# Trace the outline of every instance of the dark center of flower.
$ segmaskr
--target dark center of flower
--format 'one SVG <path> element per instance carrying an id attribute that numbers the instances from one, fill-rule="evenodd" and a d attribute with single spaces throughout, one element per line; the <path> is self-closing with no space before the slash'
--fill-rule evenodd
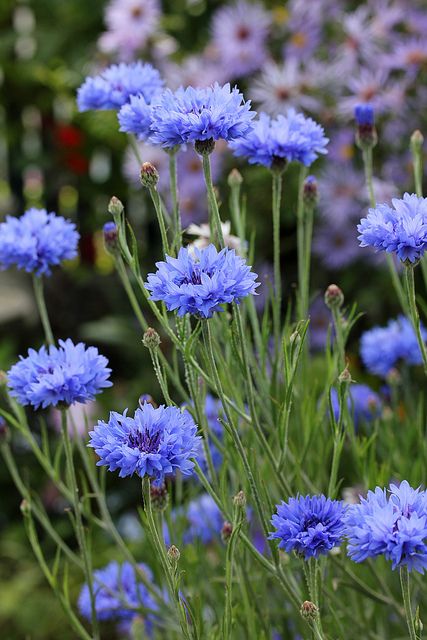
<path id="1" fill-rule="evenodd" d="M 132 17 L 136 19 L 140 18 L 143 14 L 143 8 L 140 6 L 136 6 L 132 8 L 131 13 Z"/>
<path id="2" fill-rule="evenodd" d="M 340 248 L 344 246 L 345 244 L 345 238 L 341 235 L 337 234 L 334 238 L 333 243 L 336 248 Z"/>
<path id="3" fill-rule="evenodd" d="M 276 95 L 279 100 L 284 101 L 289 99 L 290 97 L 290 91 L 285 87 L 278 87 L 276 90 Z"/>
<path id="4" fill-rule="evenodd" d="M 147 429 L 143 432 L 139 431 L 129 434 L 128 439 L 128 445 L 132 448 L 137 448 L 140 452 L 147 453 L 152 453 L 157 452 L 159 447 L 160 441 L 160 431 L 151 435 Z"/>
<path id="5" fill-rule="evenodd" d="M 243 40 L 243 41 L 248 39 L 250 35 L 250 31 L 247 26 L 241 25 L 237 30 L 236 35 L 238 40 Z"/>
<path id="6" fill-rule="evenodd" d="M 366 101 L 372 100 L 372 98 L 376 96 L 377 88 L 372 86 L 370 87 L 366 87 L 361 93 L 361 97 Z"/>
<path id="7" fill-rule="evenodd" d="M 310 517 L 309 517 L 305 520 L 303 528 L 305 530 L 309 530 L 307 529 L 315 527 L 319 524 L 320 520 L 316 516 L 312 516 Z"/>
<path id="8" fill-rule="evenodd" d="M 426 59 L 426 55 L 423 51 L 419 50 L 414 50 L 407 53 L 406 60 L 407 64 L 422 64 Z"/>

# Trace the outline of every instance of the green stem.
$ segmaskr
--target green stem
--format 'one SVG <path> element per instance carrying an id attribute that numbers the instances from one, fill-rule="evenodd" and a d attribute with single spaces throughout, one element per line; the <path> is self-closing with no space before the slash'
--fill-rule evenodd
<path id="1" fill-rule="evenodd" d="M 216 236 L 216 240 L 222 250 L 225 246 L 218 205 L 213 186 L 211 171 L 210 154 L 206 153 L 202 153 L 202 160 L 204 177 L 207 190 L 207 194 L 209 209 L 211 234 Z"/>
<path id="2" fill-rule="evenodd" d="M 55 341 L 54 340 L 53 334 L 50 323 L 45 300 L 42 276 L 37 276 L 33 273 L 33 285 L 36 301 L 37 306 L 42 324 L 45 335 L 45 338 L 48 345 L 53 345 Z"/>
<path id="3" fill-rule="evenodd" d="M 83 561 L 85 577 L 88 587 L 90 599 L 93 634 L 94 640 L 100 639 L 98 622 L 95 605 L 95 600 L 93 586 L 93 579 L 90 555 L 87 548 L 79 498 L 79 493 L 73 459 L 72 447 L 67 424 L 67 409 L 63 408 L 61 411 L 61 420 L 62 434 L 69 480 L 71 486 L 73 507 L 75 515 L 75 524 L 76 534 Z"/>
<path id="4" fill-rule="evenodd" d="M 297 215 L 297 237 L 298 259 L 298 272 L 299 294 L 299 318 L 303 319 L 307 316 L 308 306 L 308 293 L 305 285 L 309 282 L 309 278 L 306 273 L 307 267 L 307 244 L 306 231 L 307 221 L 306 216 L 310 213 L 312 218 L 312 208 L 305 210 L 303 196 L 304 182 L 307 172 L 306 166 L 302 165 L 300 170 L 298 194 Z M 311 245 L 311 235 L 310 242 L 309 249 Z"/>
<path id="5" fill-rule="evenodd" d="M 412 323 L 414 328 L 421 353 L 424 367 L 424 371 L 427 377 L 427 350 L 421 332 L 421 328 L 419 315 L 416 303 L 415 285 L 414 278 L 414 266 L 405 266 L 405 282 L 410 313 Z"/>
<path id="6" fill-rule="evenodd" d="M 274 273 L 274 296 L 272 301 L 273 307 L 273 324 L 275 340 L 276 354 L 280 347 L 281 325 L 280 327 L 282 290 L 281 279 L 280 248 L 280 214 L 281 194 L 283 177 L 281 172 L 276 171 L 272 171 L 272 209 L 273 231 L 273 251 Z"/>
<path id="7" fill-rule="evenodd" d="M 156 187 L 150 187 L 149 191 L 156 213 L 161 235 L 163 251 L 165 255 L 169 255 L 170 251 L 166 228 L 162 204 L 159 194 Z"/>
<path id="8" fill-rule="evenodd" d="M 177 151 L 173 151 L 169 152 L 169 166 L 170 188 L 172 203 L 172 210 L 174 234 L 174 246 L 177 252 L 181 244 L 181 237 L 182 233 L 179 203 L 177 180 Z"/>
<path id="9" fill-rule="evenodd" d="M 405 612 L 409 633 L 410 640 L 419 640 L 415 630 L 414 620 L 411 603 L 410 583 L 408 567 L 405 565 L 400 567 L 400 578 L 403 600 Z"/>

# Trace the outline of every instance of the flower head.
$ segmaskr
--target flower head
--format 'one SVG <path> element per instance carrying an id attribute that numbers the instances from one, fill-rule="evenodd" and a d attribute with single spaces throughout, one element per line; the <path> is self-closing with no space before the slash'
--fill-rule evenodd
<path id="1" fill-rule="evenodd" d="M 178 310 L 178 315 L 182 316 L 188 313 L 204 318 L 210 318 L 215 311 L 222 311 L 222 305 L 227 303 L 236 302 L 250 294 L 254 294 L 258 285 L 255 281 L 257 276 L 246 263 L 244 259 L 236 255 L 234 250 L 224 249 L 218 252 L 212 244 L 201 250 L 195 249 L 191 253 L 185 248 L 181 248 L 176 259 L 166 255 L 166 261 L 155 263 L 158 269 L 156 273 L 148 275 L 146 287 L 151 293 L 151 299 L 156 301 L 163 300 L 169 311 Z"/>
<path id="2" fill-rule="evenodd" d="M 118 119 L 120 126 L 119 130 L 126 133 L 132 133 L 140 140 L 147 140 L 150 134 L 150 130 L 152 113 L 150 106 L 142 95 L 130 96 L 129 102 L 122 106 L 118 114 Z"/>
<path id="3" fill-rule="evenodd" d="M 142 96 L 148 105 L 150 104 L 154 96 L 162 90 L 163 82 L 158 71 L 147 63 L 136 62 L 129 64 L 122 63 L 110 66 L 99 75 L 94 77 L 88 77 L 78 90 L 77 101 L 79 111 L 114 109 L 119 109 L 130 100 L 131 96 Z"/>
<path id="4" fill-rule="evenodd" d="M 119 563 L 114 561 L 103 568 L 93 572 L 93 586 L 96 614 L 99 621 L 114 620 L 121 621 L 133 619 L 138 613 L 137 609 L 142 607 L 156 610 L 158 605 L 144 584 L 138 581 L 134 567 L 128 562 Z M 88 585 L 86 583 L 81 590 L 78 601 L 78 605 L 81 615 L 89 620 L 91 619 L 91 603 Z M 153 575 L 150 569 L 142 563 L 139 568 L 145 573 L 148 580 L 152 581 Z"/>
<path id="5" fill-rule="evenodd" d="M 401 361 L 410 365 L 418 365 L 422 363 L 422 356 L 414 329 L 409 320 L 403 316 L 399 316 L 398 319 L 389 321 L 386 327 L 376 327 L 365 332 L 361 338 L 360 354 L 365 367 L 372 373 L 385 377 L 389 372 L 393 368 Z M 427 340 L 427 332 L 422 326 L 421 331 L 424 340 Z"/>
<path id="6" fill-rule="evenodd" d="M 222 87 L 216 83 L 208 88 L 196 89 L 189 87 L 185 89 L 181 88 L 174 92 L 167 89 L 153 103 L 153 113 L 151 141 L 166 148 L 193 142 L 224 139 L 229 141 L 246 134 L 251 129 L 251 121 L 255 114 L 250 109 L 250 101 L 244 102 L 243 96 L 235 86 L 232 90 L 229 83 Z"/>
<path id="7" fill-rule="evenodd" d="M 365 125 L 374 126 L 374 110 L 371 104 L 359 104 L 355 106 L 354 113 L 357 125 Z"/>
<path id="8" fill-rule="evenodd" d="M 347 402 L 348 410 L 354 421 L 354 426 L 357 429 L 361 422 L 368 423 L 380 416 L 382 404 L 381 400 L 377 393 L 372 390 L 368 385 L 362 384 L 354 384 L 349 387 L 349 391 L 347 397 Z M 332 389 L 331 399 L 335 420 L 339 421 L 339 399 L 336 389 Z"/>
<path id="9" fill-rule="evenodd" d="M 286 116 L 278 115 L 275 119 L 271 119 L 267 114 L 261 113 L 258 120 L 254 124 L 252 131 L 243 137 L 231 142 L 230 145 L 236 156 L 246 156 L 251 164 L 261 164 L 267 167 L 273 167 L 277 162 L 288 161 L 298 161 L 308 166 L 321 154 L 327 154 L 326 147 L 328 140 L 324 135 L 324 129 L 310 118 L 305 117 L 291 109 L 289 109 Z"/>
<path id="10" fill-rule="evenodd" d="M 73 223 L 43 209 L 30 208 L 19 218 L 7 217 L 5 222 L 0 224 L 0 265 L 2 269 L 15 265 L 20 269 L 40 275 L 44 274 L 50 275 L 52 266 L 60 264 L 62 261 L 76 257 L 79 235 Z"/>
<path id="11" fill-rule="evenodd" d="M 378 251 L 394 252 L 402 262 L 415 263 L 423 256 L 427 246 L 427 198 L 418 197 L 417 195 L 405 193 L 402 199 L 392 198 L 392 208 L 387 204 L 378 204 L 376 208 L 370 209 L 367 217 L 362 219 L 357 228 L 360 234 L 358 238 L 362 247 L 371 246 Z"/>
<path id="12" fill-rule="evenodd" d="M 271 521 L 276 531 L 270 534 L 270 539 L 280 539 L 279 546 L 287 552 L 294 551 L 299 554 L 303 555 L 306 560 L 311 557 L 316 557 L 327 554 L 333 548 L 340 545 L 343 537 L 344 529 L 343 517 L 345 512 L 345 505 L 340 501 L 332 500 L 322 495 L 318 496 L 300 496 L 296 498 L 290 498 L 288 502 L 283 502 L 277 506 L 277 514 L 274 514 Z"/>
<path id="13" fill-rule="evenodd" d="M 109 379 L 111 371 L 107 366 L 109 362 L 104 356 L 100 355 L 96 347 L 87 347 L 82 343 L 74 344 L 71 339 L 59 340 L 59 347 L 51 345 L 48 349 L 44 346 L 38 351 L 29 348 L 27 358 L 21 357 L 20 361 L 11 367 L 7 374 L 10 395 L 18 400 L 23 406 L 31 405 L 35 408 L 53 406 L 60 404 L 71 405 L 75 403 L 85 403 L 92 400 L 103 389 L 112 385 Z"/>
<path id="14" fill-rule="evenodd" d="M 200 438 L 197 434 L 197 427 L 189 413 L 172 406 L 166 407 L 162 405 L 156 408 L 145 402 L 136 411 L 133 418 L 127 415 L 127 409 L 123 414 L 111 412 L 108 422 L 100 421 L 90 433 L 90 447 L 94 448 L 99 457 L 98 466 L 107 466 L 110 471 L 119 470 L 119 477 L 131 476 L 135 473 L 141 477 L 147 476 L 153 479 L 156 484 L 161 484 L 165 476 L 175 474 L 177 470 L 186 475 L 190 474 L 194 466 L 190 459 L 197 456 Z"/>
<path id="15" fill-rule="evenodd" d="M 386 559 L 391 561 L 393 569 L 406 565 L 410 571 L 415 570 L 422 574 L 427 567 L 427 492 L 411 488 L 407 481 L 403 481 L 399 486 L 391 484 L 388 492 L 378 487 L 373 491 L 369 491 L 366 498 L 360 498 L 360 504 L 350 506 L 346 515 L 346 534 L 348 538 L 348 555 L 356 562 L 361 562 L 368 558 L 384 555 Z"/>

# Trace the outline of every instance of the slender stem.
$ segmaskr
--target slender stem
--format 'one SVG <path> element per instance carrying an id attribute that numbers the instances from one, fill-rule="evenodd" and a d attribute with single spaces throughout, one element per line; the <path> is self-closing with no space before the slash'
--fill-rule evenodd
<path id="1" fill-rule="evenodd" d="M 211 171 L 210 154 L 206 153 L 202 153 L 202 160 L 204 177 L 207 190 L 207 194 L 209 209 L 211 234 L 215 234 L 217 243 L 218 243 L 221 249 L 225 246 L 221 222 L 218 205 L 213 186 Z"/>
<path id="2" fill-rule="evenodd" d="M 410 640 L 419 640 L 415 629 L 414 620 L 411 603 L 410 583 L 408 567 L 405 565 L 400 567 L 400 578 L 403 600 L 405 612 L 406 619 L 408 627 Z"/>
<path id="3" fill-rule="evenodd" d="M 37 276 L 33 273 L 33 285 L 37 306 L 42 324 L 45 335 L 45 338 L 48 345 L 54 345 L 54 340 L 53 333 L 51 327 L 48 314 L 45 300 L 43 283 L 42 276 Z"/>
<path id="4" fill-rule="evenodd" d="M 84 565 L 84 571 L 90 597 L 93 634 L 95 640 L 100 639 L 97 615 L 96 613 L 92 571 L 90 556 L 89 552 L 87 548 L 85 534 L 82 519 L 78 488 L 73 459 L 72 447 L 68 430 L 67 421 L 67 409 L 63 408 L 61 411 L 61 422 L 63 441 L 65 452 L 68 473 L 73 499 L 73 507 L 75 515 L 75 522 L 76 534 Z"/>
<path id="5" fill-rule="evenodd" d="M 138 143 L 134 135 L 130 134 L 128 137 L 131 148 L 135 157 L 137 161 L 140 166 L 142 165 L 142 159 L 139 150 Z"/>
<path id="6" fill-rule="evenodd" d="M 164 254 L 169 254 L 170 250 L 167 236 L 167 232 L 165 224 L 163 209 L 160 197 L 156 187 L 150 187 L 149 191 L 156 213 L 161 235 L 162 241 L 162 245 Z"/>
<path id="7" fill-rule="evenodd" d="M 177 150 L 169 152 L 169 167 L 170 189 L 172 201 L 172 211 L 174 235 L 174 246 L 177 251 L 180 246 L 182 233 L 181 224 L 181 220 L 179 202 L 177 180 Z"/>
<path id="8" fill-rule="evenodd" d="M 305 300 L 309 298 L 305 286 L 308 281 L 306 272 L 307 260 L 306 251 L 307 251 L 306 228 L 306 217 L 309 211 L 305 210 L 303 196 L 304 180 L 308 171 L 305 166 L 301 165 L 299 180 L 297 214 L 297 237 L 298 259 L 299 306 L 299 318 L 302 319 L 306 317 L 308 304 Z M 310 244 L 311 246 L 311 237 Z"/>
<path id="9" fill-rule="evenodd" d="M 424 367 L 424 371 L 427 377 L 427 350 L 422 335 L 419 315 L 416 303 L 414 275 L 414 266 L 405 266 L 405 281 L 411 319 L 414 328 L 421 353 Z"/>
<path id="10" fill-rule="evenodd" d="M 280 325 L 282 292 L 281 277 L 280 250 L 280 210 L 282 182 L 282 173 L 273 170 L 272 177 L 272 208 L 273 230 L 273 251 L 274 273 L 274 290 L 275 294 L 272 301 L 273 307 L 273 320 L 276 354 L 280 347 L 280 339 L 281 329 Z"/>

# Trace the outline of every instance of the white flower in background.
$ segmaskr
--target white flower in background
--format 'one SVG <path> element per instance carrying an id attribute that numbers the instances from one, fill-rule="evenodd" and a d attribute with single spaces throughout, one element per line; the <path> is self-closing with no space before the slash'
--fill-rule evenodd
<path id="1" fill-rule="evenodd" d="M 194 249 L 203 249 L 209 246 L 212 243 L 210 226 L 206 223 L 199 224 L 201 225 L 190 224 L 186 231 L 187 234 L 193 236 L 198 236 L 196 240 L 189 244 L 187 248 L 194 253 Z M 231 226 L 229 221 L 221 223 L 225 246 L 236 251 L 237 254 L 242 255 L 246 249 L 246 243 L 236 236 L 230 234 Z"/>

